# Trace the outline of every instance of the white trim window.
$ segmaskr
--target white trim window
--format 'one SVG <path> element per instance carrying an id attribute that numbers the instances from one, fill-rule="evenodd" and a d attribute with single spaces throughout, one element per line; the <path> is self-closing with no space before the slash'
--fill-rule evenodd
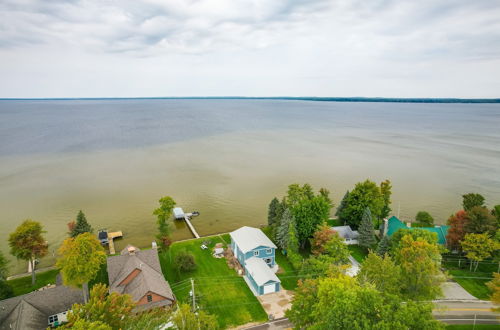
<path id="1" fill-rule="evenodd" d="M 270 248 L 268 249 L 266 249 L 266 254 L 272 254 L 272 249 Z"/>
<path id="2" fill-rule="evenodd" d="M 255 256 L 259 256 L 259 252 L 260 251 L 256 250 L 254 251 L 253 252 L 254 257 Z"/>
<path id="3" fill-rule="evenodd" d="M 268 264 L 271 264 L 272 262 L 272 258 L 265 258 L 265 262 Z"/>

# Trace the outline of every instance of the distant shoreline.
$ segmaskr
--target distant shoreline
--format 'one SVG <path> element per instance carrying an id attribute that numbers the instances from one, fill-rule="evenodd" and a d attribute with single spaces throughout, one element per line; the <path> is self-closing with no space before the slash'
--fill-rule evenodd
<path id="1" fill-rule="evenodd" d="M 199 97 L 103 97 L 75 98 L 0 98 L 0 101 L 36 101 L 79 100 L 83 101 L 90 100 L 161 100 L 233 100 L 277 100 L 300 101 L 340 102 L 363 102 L 408 103 L 500 103 L 500 98 L 479 98 L 475 99 L 467 98 L 397 98 L 375 97 L 238 97 L 240 96 L 228 97 L 221 96 L 219 97 L 207 97 L 201 96 Z"/>

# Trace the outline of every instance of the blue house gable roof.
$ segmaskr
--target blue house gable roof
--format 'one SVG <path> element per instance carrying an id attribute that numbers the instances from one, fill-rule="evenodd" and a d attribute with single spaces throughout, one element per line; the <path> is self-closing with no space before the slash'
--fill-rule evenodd
<path id="1" fill-rule="evenodd" d="M 438 243 L 442 245 L 446 245 L 446 237 L 450 226 L 443 225 L 439 226 L 431 227 L 408 227 L 400 220 L 397 217 L 393 216 L 388 219 L 388 224 L 387 235 L 392 236 L 397 230 L 402 229 L 408 229 L 410 230 L 421 229 L 436 233 L 438 238 Z"/>

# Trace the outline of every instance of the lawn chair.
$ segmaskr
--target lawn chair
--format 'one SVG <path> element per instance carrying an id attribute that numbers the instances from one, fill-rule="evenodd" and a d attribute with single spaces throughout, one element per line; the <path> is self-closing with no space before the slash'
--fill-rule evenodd
<path id="1" fill-rule="evenodd" d="M 204 244 L 203 244 L 200 246 L 202 250 L 208 249 L 208 247 Z"/>

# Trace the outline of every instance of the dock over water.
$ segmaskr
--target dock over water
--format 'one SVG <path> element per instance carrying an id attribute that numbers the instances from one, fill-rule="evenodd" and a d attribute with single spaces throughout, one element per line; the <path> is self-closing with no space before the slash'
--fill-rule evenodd
<path id="1" fill-rule="evenodd" d="M 173 214 L 175 219 L 180 220 L 184 219 L 188 227 L 192 233 L 195 237 L 196 238 L 200 238 L 200 236 L 192 224 L 190 220 L 191 217 L 199 215 L 199 212 L 188 213 L 184 213 L 183 209 L 179 207 L 175 207 L 173 210 Z"/>
<path id="2" fill-rule="evenodd" d="M 196 238 L 200 238 L 199 234 L 197 232 L 194 227 L 191 223 L 189 217 L 190 216 L 184 215 L 184 219 L 188 227 L 192 233 L 195 237 Z"/>
<path id="3" fill-rule="evenodd" d="M 122 237 L 123 236 L 122 231 L 118 231 L 116 232 L 112 232 L 108 233 L 108 237 L 109 243 L 108 241 L 109 252 L 110 254 L 114 254 L 116 253 L 113 240 L 116 238 Z"/>

